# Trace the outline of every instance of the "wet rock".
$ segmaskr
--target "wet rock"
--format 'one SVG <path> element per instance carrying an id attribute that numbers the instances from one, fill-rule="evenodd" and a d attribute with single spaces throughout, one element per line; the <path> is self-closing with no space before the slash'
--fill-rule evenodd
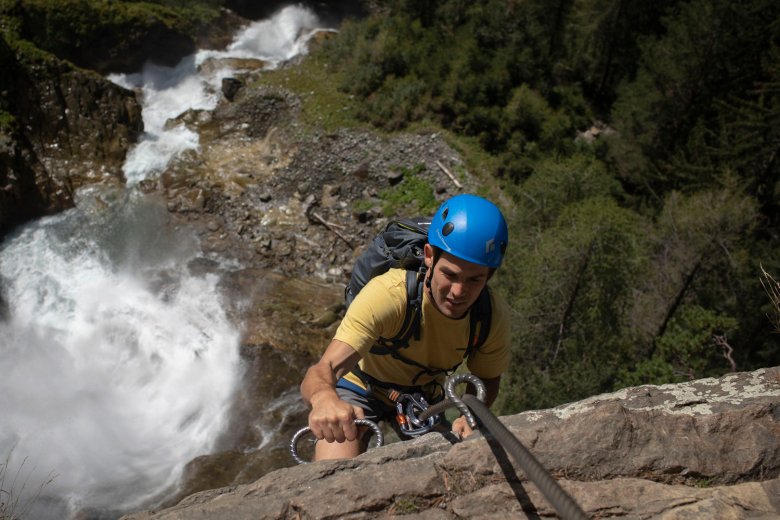
<path id="1" fill-rule="evenodd" d="M 205 75 L 215 75 L 219 72 L 226 70 L 235 71 L 250 71 L 261 70 L 267 66 L 267 62 L 257 59 L 228 57 L 230 58 L 207 58 L 197 69 Z"/>
<path id="2" fill-rule="evenodd" d="M 221 85 L 221 89 L 224 96 L 227 100 L 232 101 L 235 97 L 244 84 L 241 80 L 234 78 L 223 78 Z"/>

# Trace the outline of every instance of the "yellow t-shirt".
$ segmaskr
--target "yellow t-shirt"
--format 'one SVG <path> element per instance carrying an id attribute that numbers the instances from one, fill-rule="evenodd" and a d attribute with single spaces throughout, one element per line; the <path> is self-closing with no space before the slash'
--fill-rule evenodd
<path id="1" fill-rule="evenodd" d="M 412 383 L 421 371 L 419 367 L 394 358 L 390 355 L 373 354 L 369 351 L 379 337 L 392 338 L 397 334 L 403 323 L 406 305 L 406 272 L 402 269 L 391 269 L 386 273 L 371 279 L 358 294 L 350 306 L 335 335 L 335 339 L 348 344 L 361 355 L 360 366 L 362 371 L 382 382 L 403 386 L 425 386 L 434 381 L 441 385 L 446 377 L 443 373 L 437 376 L 422 374 Z M 432 369 L 450 369 L 463 360 L 470 331 L 469 314 L 459 319 L 448 318 L 439 312 L 425 293 L 423 300 L 420 341 L 410 338 L 409 346 L 399 351 L 403 356 Z M 485 343 L 477 350 L 472 351 L 467 361 L 468 370 L 481 379 L 497 377 L 507 369 L 509 362 L 509 309 L 504 300 L 491 290 L 490 294 L 492 307 L 490 331 Z M 351 373 L 347 378 L 358 385 L 365 386 Z"/>

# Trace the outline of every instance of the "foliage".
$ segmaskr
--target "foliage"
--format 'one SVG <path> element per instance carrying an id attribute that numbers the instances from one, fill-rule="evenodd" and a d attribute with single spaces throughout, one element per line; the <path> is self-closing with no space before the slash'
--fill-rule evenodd
<path id="1" fill-rule="evenodd" d="M 109 40 L 122 34 L 129 39 L 140 37 L 153 26 L 159 25 L 171 31 L 194 38 L 203 27 L 219 15 L 218 2 L 213 0 L 192 0 L 183 2 L 153 1 L 140 2 L 105 0 L 96 1 L 82 0 L 6 0 L 0 5 L 3 21 L 3 32 L 16 43 L 24 41 L 41 50 L 75 62 L 86 52 L 101 50 Z"/>
<path id="2" fill-rule="evenodd" d="M 773 82 L 777 80 L 777 24 L 768 24 L 765 20 L 777 20 L 780 15 L 780 5 L 769 0 L 754 0 L 745 4 L 735 4 L 726 0 L 692 0 L 678 4 L 663 20 L 664 32 L 641 39 L 642 58 L 636 79 L 621 86 L 612 112 L 615 123 L 623 131 L 613 139 L 612 155 L 618 174 L 643 194 L 661 200 L 664 192 L 675 189 L 701 189 L 711 184 L 721 172 L 728 169 L 746 178 L 755 178 L 757 172 L 745 146 L 764 147 L 770 154 L 776 151 L 776 142 L 766 143 L 767 134 L 756 135 L 777 127 L 777 118 L 765 117 L 765 112 L 776 104 L 763 96 L 774 91 Z M 759 160 L 768 158 L 767 152 L 753 157 Z M 742 169 L 747 158 L 751 167 Z"/>
<path id="3" fill-rule="evenodd" d="M 614 388 L 646 384 L 659 384 L 683 381 L 716 375 L 733 368 L 733 350 L 728 341 L 728 334 L 736 328 L 737 320 L 694 305 L 682 308 L 658 341 L 658 348 L 651 358 L 643 360 L 632 370 L 621 368 Z"/>
<path id="4" fill-rule="evenodd" d="M 647 223 L 635 214 L 619 207 L 607 198 L 595 196 L 567 205 L 550 226 L 525 239 L 522 249 L 513 246 L 507 260 L 513 265 L 523 267 L 512 274 L 502 273 L 501 283 L 515 312 L 512 368 L 503 381 L 501 408 L 507 410 L 555 404 L 572 395 L 591 395 L 611 388 L 614 373 L 633 356 L 634 333 L 625 326 L 633 287 L 645 268 Z"/>
<path id="5" fill-rule="evenodd" d="M 16 119 L 13 115 L 9 113 L 4 110 L 0 110 L 0 132 L 7 133 L 12 133 L 16 128 L 17 124 Z"/>

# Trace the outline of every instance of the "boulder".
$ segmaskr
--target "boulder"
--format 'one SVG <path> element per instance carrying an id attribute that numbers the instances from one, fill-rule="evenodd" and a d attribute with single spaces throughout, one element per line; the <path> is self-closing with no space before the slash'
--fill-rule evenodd
<path id="1" fill-rule="evenodd" d="M 780 518 L 780 367 L 673 385 L 635 387 L 547 410 L 529 411 L 500 420 L 530 450 L 590 517 L 618 516 L 629 519 L 650 518 Z M 525 518 L 556 517 L 557 512 L 487 430 L 458 443 L 435 433 L 373 449 L 353 460 L 327 461 L 279 469 L 249 484 L 199 492 L 164 510 L 140 512 L 122 517 L 126 520 L 313 518 L 370 518 L 404 514 L 409 518 Z"/>

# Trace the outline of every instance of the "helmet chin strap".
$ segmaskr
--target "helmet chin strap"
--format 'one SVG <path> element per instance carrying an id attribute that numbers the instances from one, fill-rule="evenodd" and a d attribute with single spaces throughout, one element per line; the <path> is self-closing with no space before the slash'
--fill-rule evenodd
<path id="1" fill-rule="evenodd" d="M 433 258 L 431 266 L 426 270 L 425 279 L 425 286 L 430 292 L 432 297 L 432 292 L 431 281 L 434 269 L 436 264 L 439 258 L 435 255 Z"/>

